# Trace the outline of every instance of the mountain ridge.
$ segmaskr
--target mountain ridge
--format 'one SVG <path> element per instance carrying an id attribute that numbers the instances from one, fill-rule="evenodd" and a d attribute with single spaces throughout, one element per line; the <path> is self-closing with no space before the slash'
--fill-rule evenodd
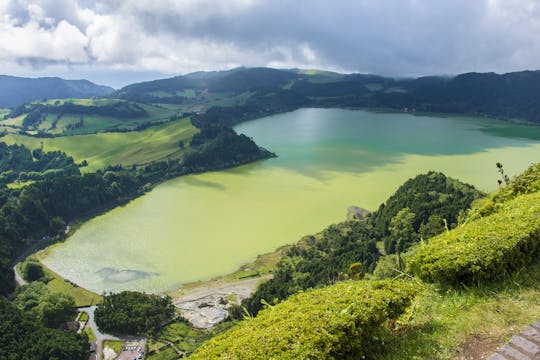
<path id="1" fill-rule="evenodd" d="M 45 77 L 35 78 L 19 77 L 8 75 L 0 75 L 0 107 L 14 107 L 28 102 L 45 99 L 68 98 L 91 98 L 97 96 L 104 96 L 112 93 L 114 89 L 110 87 L 96 84 L 86 79 L 76 80 L 68 80 L 57 77 Z"/>

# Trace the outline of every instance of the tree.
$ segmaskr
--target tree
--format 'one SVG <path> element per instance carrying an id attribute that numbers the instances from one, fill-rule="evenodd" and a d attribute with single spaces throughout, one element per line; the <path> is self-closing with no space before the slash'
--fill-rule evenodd
<path id="1" fill-rule="evenodd" d="M 53 294 L 42 282 L 36 281 L 26 285 L 19 287 L 16 291 L 14 303 L 22 310 L 33 312 L 43 325 L 53 328 L 57 328 L 61 324 L 73 320 L 76 314 L 75 301 L 73 297 L 69 295 L 55 292 Z"/>
<path id="2" fill-rule="evenodd" d="M 61 293 L 51 293 L 42 298 L 35 310 L 39 318 L 46 327 L 57 328 L 60 324 L 71 321 L 76 317 L 75 301 L 73 297 L 69 295 Z"/>
<path id="3" fill-rule="evenodd" d="M 44 273 L 43 269 L 41 265 L 37 260 L 33 259 L 28 259 L 23 263 L 22 268 L 22 277 L 26 280 L 30 282 L 42 279 L 44 277 Z"/>
<path id="4" fill-rule="evenodd" d="M 174 308 L 169 297 L 130 291 L 126 291 L 114 294 L 110 294 L 104 297 L 103 302 L 98 308 L 95 313 L 96 324 L 103 330 L 114 333 L 122 334 L 139 335 L 154 332 L 165 322 L 171 319 L 174 314 Z"/>
<path id="5" fill-rule="evenodd" d="M 441 217 L 437 215 L 433 215 L 428 218 L 427 223 L 421 225 L 419 231 L 420 238 L 425 240 L 435 236 L 444 232 L 446 228 L 446 224 L 445 220 Z"/>
<path id="6" fill-rule="evenodd" d="M 0 346 L 1 350 L 0 357 L 3 359 L 23 359 L 28 360 L 59 359 L 82 360 L 88 359 L 89 351 L 88 338 L 84 335 L 80 335 L 70 331 L 61 331 L 44 327 L 35 317 L 32 313 L 26 313 L 13 304 L 4 299 L 0 298 Z"/>
<path id="7" fill-rule="evenodd" d="M 398 269 L 402 270 L 401 252 L 405 250 L 413 243 L 417 240 L 418 236 L 414 228 L 415 214 L 408 208 L 404 208 L 397 213 L 397 214 L 391 221 L 389 231 L 390 229 L 390 237 L 393 241 L 395 251 L 397 255 L 398 265 Z"/>

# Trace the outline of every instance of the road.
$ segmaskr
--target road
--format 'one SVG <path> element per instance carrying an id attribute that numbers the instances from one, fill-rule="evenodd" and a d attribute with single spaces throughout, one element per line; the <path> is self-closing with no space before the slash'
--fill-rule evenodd
<path id="1" fill-rule="evenodd" d="M 98 306 L 91 306 L 87 307 L 79 308 L 78 311 L 82 312 L 86 312 L 89 316 L 87 324 L 96 336 L 96 343 L 97 347 L 96 352 L 96 360 L 101 360 L 103 349 L 103 340 L 124 340 L 115 336 L 107 334 L 100 332 L 95 322 L 94 317 L 94 313 Z"/>
<path id="2" fill-rule="evenodd" d="M 31 245 L 22 253 L 16 258 L 12 264 L 12 266 L 15 276 L 15 281 L 16 281 L 18 285 L 24 285 L 28 283 L 22 278 L 22 277 L 19 273 L 16 267 L 16 265 L 20 262 L 25 260 L 28 256 L 34 252 L 37 247 L 50 240 L 51 240 L 51 236 L 46 236 Z"/>

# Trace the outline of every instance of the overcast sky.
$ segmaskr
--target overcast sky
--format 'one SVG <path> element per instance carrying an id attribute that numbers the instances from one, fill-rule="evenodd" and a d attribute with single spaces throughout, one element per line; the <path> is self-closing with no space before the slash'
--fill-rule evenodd
<path id="1" fill-rule="evenodd" d="M 540 69 L 540 0 L 236 0 L 0 0 L 0 73 L 22 76 L 59 76 L 72 79 L 83 78 L 115 87 L 139 81 L 172 76 L 200 70 L 217 70 L 243 66 L 267 66 L 281 68 L 314 68 L 348 72 L 374 73 L 391 76 L 415 76 L 431 74 L 454 74 L 471 71 L 487 71 L 504 72 L 528 69 Z"/>

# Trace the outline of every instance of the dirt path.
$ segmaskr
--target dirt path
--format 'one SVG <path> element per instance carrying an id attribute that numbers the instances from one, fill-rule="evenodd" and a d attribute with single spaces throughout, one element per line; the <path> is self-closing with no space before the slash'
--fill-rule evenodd
<path id="1" fill-rule="evenodd" d="M 201 328 L 209 328 L 225 319 L 228 315 L 227 310 L 231 303 L 239 303 L 253 293 L 258 284 L 271 278 L 271 275 L 261 277 L 251 278 L 243 280 L 229 281 L 220 280 L 184 290 L 178 295 L 174 296 L 173 303 L 180 311 L 183 317 L 187 319 L 194 327 Z M 230 302 L 231 295 L 237 298 Z"/>

